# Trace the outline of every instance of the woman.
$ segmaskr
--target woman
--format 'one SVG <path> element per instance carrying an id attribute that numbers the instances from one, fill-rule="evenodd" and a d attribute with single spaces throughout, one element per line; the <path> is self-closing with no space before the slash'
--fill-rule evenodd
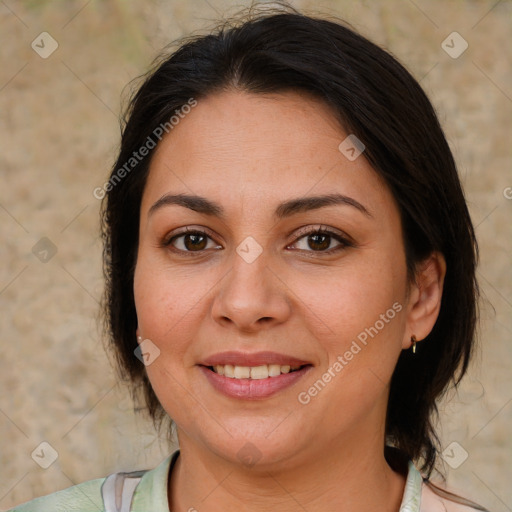
<path id="1" fill-rule="evenodd" d="M 94 193 L 104 199 L 103 222 L 107 326 L 122 375 L 130 378 L 134 395 L 142 396 L 156 425 L 171 417 L 181 447 L 155 469 L 90 481 L 14 508 L 19 511 L 45 510 L 168 511 L 266 510 L 399 511 L 418 512 L 486 510 L 433 485 L 428 479 L 436 465 L 438 444 L 433 422 L 437 400 L 451 383 L 458 383 L 467 369 L 474 343 L 478 289 L 475 277 L 477 245 L 453 158 L 433 109 L 419 85 L 392 56 L 340 23 L 309 17 L 286 7 L 276 13 L 263 13 L 185 42 L 176 52 L 160 61 L 133 97 L 123 131 L 120 152 L 108 182 Z"/>

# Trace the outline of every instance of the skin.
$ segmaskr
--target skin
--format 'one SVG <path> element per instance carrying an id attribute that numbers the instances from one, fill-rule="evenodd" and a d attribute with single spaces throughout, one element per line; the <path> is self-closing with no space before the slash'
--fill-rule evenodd
<path id="1" fill-rule="evenodd" d="M 385 415 L 390 379 L 401 351 L 411 347 L 411 334 L 422 340 L 431 331 L 439 311 L 445 267 L 442 255 L 435 253 L 418 267 L 415 283 L 408 283 L 400 217 L 394 198 L 363 155 L 350 162 L 337 148 L 347 135 L 325 104 L 298 92 L 266 95 L 230 90 L 202 99 L 159 144 L 152 161 L 140 211 L 140 237 L 134 284 L 139 337 L 152 340 L 161 353 L 145 370 L 162 405 L 177 425 L 181 453 L 169 482 L 169 505 L 172 512 L 232 510 L 313 510 L 361 512 L 371 510 L 398 511 L 404 491 L 405 477 L 389 468 L 383 454 Z M 254 352 L 270 350 L 308 360 L 314 367 L 295 384 L 266 399 L 252 401 L 226 397 L 212 387 L 197 366 L 207 356 L 227 350 Z M 403 307 L 307 405 L 298 402 L 298 393 L 307 391 L 350 346 L 357 335 L 375 323 L 396 302 Z M 280 220 L 273 217 L 276 206 L 285 200 L 334 193 L 348 196 L 365 206 L 370 216 L 349 205 L 334 205 L 302 212 Z M 223 206 L 225 219 L 168 204 L 149 213 L 150 207 L 165 194 L 198 194 Z M 353 246 L 346 246 L 332 237 L 325 243 L 302 232 L 307 228 L 313 232 L 321 226 L 350 237 Z M 249 264 L 235 250 L 250 235 L 262 247 L 262 254 Z M 186 236 L 179 237 L 167 248 L 163 243 L 184 227 L 208 231 L 199 249 Z M 236 454 L 250 440 L 256 463 L 245 465 Z"/>

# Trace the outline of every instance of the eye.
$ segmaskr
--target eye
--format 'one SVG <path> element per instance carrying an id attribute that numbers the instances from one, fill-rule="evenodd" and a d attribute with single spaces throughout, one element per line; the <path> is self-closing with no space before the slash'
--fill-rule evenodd
<path id="1" fill-rule="evenodd" d="M 303 246 L 297 249 L 302 250 L 309 252 L 319 252 L 329 254 L 339 251 L 347 247 L 354 247 L 353 243 L 339 233 L 332 230 L 321 227 L 319 228 L 308 228 L 299 232 L 300 237 L 297 239 L 291 247 L 298 244 Z M 332 244 L 338 242 L 337 246 Z"/>
<path id="2" fill-rule="evenodd" d="M 329 254 L 339 251 L 347 247 L 353 247 L 354 243 L 340 233 L 323 227 L 315 228 L 309 227 L 298 232 L 299 238 L 291 245 L 287 247 L 292 247 L 299 245 L 298 249 L 302 251 Z M 186 228 L 179 233 L 168 236 L 162 241 L 161 246 L 170 249 L 174 252 L 184 254 L 201 253 L 208 249 L 222 249 L 222 246 L 216 244 L 210 235 L 204 230 Z"/>
<path id="3" fill-rule="evenodd" d="M 187 228 L 180 233 L 167 238 L 162 241 L 162 246 L 170 249 L 176 252 L 187 253 L 198 253 L 210 248 L 223 248 L 220 246 L 215 244 L 211 237 L 204 231 Z M 213 247 L 208 245 L 209 241 L 213 243 Z"/>

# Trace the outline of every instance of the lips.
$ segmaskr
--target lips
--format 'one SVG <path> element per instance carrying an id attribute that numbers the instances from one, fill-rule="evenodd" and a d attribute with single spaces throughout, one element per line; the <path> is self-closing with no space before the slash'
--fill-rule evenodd
<path id="1" fill-rule="evenodd" d="M 308 361 L 299 359 L 295 357 L 269 351 L 265 351 L 254 353 L 246 353 L 235 351 L 227 351 L 210 356 L 200 363 L 203 366 L 231 365 L 236 366 L 251 367 L 255 367 L 263 365 L 275 365 L 296 367 L 312 364 Z"/>
<path id="2" fill-rule="evenodd" d="M 250 354 L 232 351 L 216 354 L 207 358 L 198 366 L 214 389 L 230 397 L 248 399 L 260 399 L 269 397 L 290 386 L 305 375 L 312 367 L 311 363 L 294 357 L 272 352 L 262 352 Z"/>

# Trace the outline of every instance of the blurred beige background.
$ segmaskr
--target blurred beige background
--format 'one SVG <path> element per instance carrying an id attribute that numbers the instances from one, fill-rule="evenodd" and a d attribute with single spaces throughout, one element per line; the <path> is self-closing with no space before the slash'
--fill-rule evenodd
<path id="1" fill-rule="evenodd" d="M 119 134 L 118 123 L 123 86 L 145 71 L 160 48 L 175 38 L 211 27 L 221 14 L 229 14 L 251 2 L 232 3 L 220 0 L 160 1 L 83 0 L 69 1 L 0 1 L 0 185 L 0 220 L 2 243 L 0 249 L 0 332 L 2 352 L 0 367 L 0 509 L 115 471 L 155 467 L 169 451 L 157 438 L 150 423 L 133 413 L 127 391 L 117 383 L 104 351 L 97 321 L 101 284 L 101 246 L 98 234 L 99 201 L 93 197 L 93 189 L 103 183 L 114 161 Z M 511 261 L 512 165 L 512 1 L 331 0 L 292 1 L 292 5 L 343 17 L 362 33 L 388 49 L 406 65 L 426 90 L 435 105 L 458 163 L 481 248 L 480 280 L 484 296 L 480 350 L 460 392 L 440 407 L 443 446 L 451 457 L 445 467 L 451 487 L 496 512 L 512 511 L 512 488 L 509 484 L 512 455 L 511 429 L 512 297 Z M 50 444 L 59 456 L 47 470 L 39 467 L 30 456 L 42 441 Z M 467 51 L 453 59 L 440 45 L 455 30 L 468 42 Z M 59 44 L 56 52 L 43 59 L 30 45 L 45 31 Z"/>

